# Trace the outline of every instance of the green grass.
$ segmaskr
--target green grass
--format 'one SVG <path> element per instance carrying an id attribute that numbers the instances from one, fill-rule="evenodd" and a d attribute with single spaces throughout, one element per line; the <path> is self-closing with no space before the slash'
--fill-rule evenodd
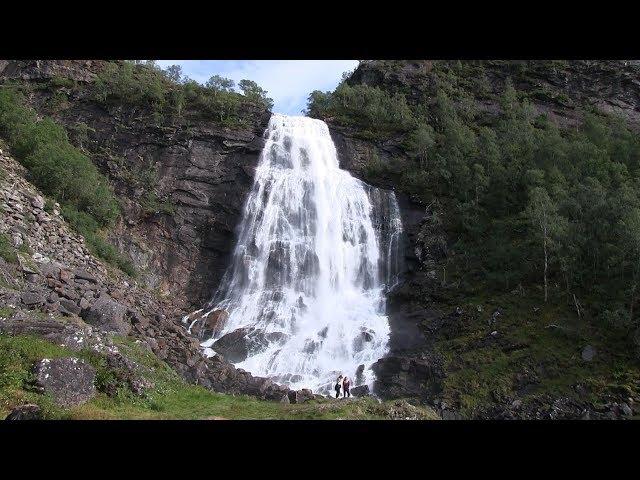
<path id="1" fill-rule="evenodd" d="M 155 384 L 144 397 L 136 396 L 125 388 L 120 388 L 115 396 L 109 397 L 99 389 L 115 377 L 107 367 L 104 357 L 92 351 L 73 352 L 36 337 L 23 335 L 15 337 L 0 335 L 0 418 L 6 416 L 13 407 L 26 402 L 39 404 L 43 409 L 46 418 L 57 419 L 309 419 L 388 419 L 396 407 L 395 402 L 378 403 L 375 399 L 367 398 L 336 401 L 331 399 L 310 401 L 303 404 L 294 405 L 262 400 L 247 396 L 214 393 L 200 386 L 187 384 L 163 362 L 129 338 L 118 338 L 114 340 L 121 352 L 138 363 L 143 371 L 143 376 Z M 31 368 L 34 362 L 42 358 L 55 358 L 69 355 L 80 356 L 97 368 L 96 387 L 100 392 L 86 404 L 69 409 L 57 408 L 49 398 L 29 390 L 28 384 L 32 377 Z M 436 415 L 429 409 L 416 408 L 412 410 L 419 418 L 436 419 Z"/>

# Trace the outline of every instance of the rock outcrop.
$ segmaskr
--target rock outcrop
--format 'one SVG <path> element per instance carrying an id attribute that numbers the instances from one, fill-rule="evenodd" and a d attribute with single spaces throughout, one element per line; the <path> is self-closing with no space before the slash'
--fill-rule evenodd
<path id="1" fill-rule="evenodd" d="M 73 357 L 65 357 L 67 358 L 43 359 L 36 363 L 34 370 L 35 379 L 34 384 L 36 389 L 43 393 L 50 395 L 58 405 L 65 407 L 76 406 L 85 403 L 93 397 L 96 392 L 94 384 L 96 373 L 95 368 L 81 359 Z"/>

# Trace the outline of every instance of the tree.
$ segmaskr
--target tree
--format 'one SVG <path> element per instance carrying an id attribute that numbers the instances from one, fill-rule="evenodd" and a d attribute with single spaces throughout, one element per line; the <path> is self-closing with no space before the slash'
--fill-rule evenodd
<path id="1" fill-rule="evenodd" d="M 181 65 L 172 65 L 167 67 L 164 71 L 165 74 L 168 79 L 176 83 L 180 83 L 183 74 Z"/>
<path id="2" fill-rule="evenodd" d="M 251 80 L 244 79 L 239 82 L 239 87 L 245 96 L 250 99 L 262 103 L 269 110 L 273 108 L 273 100 L 267 97 L 267 91 L 263 89 L 255 82 Z"/>
<path id="3" fill-rule="evenodd" d="M 233 80 L 223 77 L 219 75 L 214 75 L 205 83 L 206 87 L 214 91 L 219 92 L 231 92 L 234 90 L 235 84 Z"/>
<path id="4" fill-rule="evenodd" d="M 430 125 L 421 123 L 409 136 L 407 143 L 408 151 L 420 161 L 421 168 L 426 168 L 428 153 L 431 150 L 435 143 L 435 133 L 433 129 Z"/>
<path id="5" fill-rule="evenodd" d="M 557 241 L 566 228 L 566 219 L 559 215 L 557 206 L 551 198 L 544 187 L 536 187 L 531 190 L 529 203 L 524 213 L 533 227 L 537 229 L 539 239 L 543 247 L 544 259 L 544 294 L 545 302 L 548 302 L 548 277 L 549 259 L 551 251 L 557 248 L 558 244 Z"/>
<path id="6" fill-rule="evenodd" d="M 331 92 L 323 92 L 319 90 L 316 90 L 311 92 L 308 97 L 306 110 L 303 113 L 308 116 L 315 118 L 323 118 L 330 114 L 332 103 L 332 96 Z"/>

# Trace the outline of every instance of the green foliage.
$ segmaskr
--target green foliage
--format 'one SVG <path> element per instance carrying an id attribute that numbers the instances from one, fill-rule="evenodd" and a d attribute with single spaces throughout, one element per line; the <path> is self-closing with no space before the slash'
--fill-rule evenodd
<path id="1" fill-rule="evenodd" d="M 105 104 L 112 104 L 122 102 L 137 106 L 150 106 L 152 110 L 159 111 L 166 106 L 167 94 L 172 82 L 159 70 L 153 67 L 137 66 L 130 62 L 122 62 L 120 63 L 108 63 L 104 69 L 98 75 L 94 84 L 96 99 Z"/>
<path id="2" fill-rule="evenodd" d="M 254 102 L 261 103 L 270 111 L 273 107 L 273 100 L 267 97 L 267 91 L 263 89 L 255 82 L 247 79 L 244 79 L 239 82 L 239 87 L 247 99 Z"/>
<path id="3" fill-rule="evenodd" d="M 119 213 L 117 203 L 104 176 L 100 174 L 96 168 L 87 157 L 69 142 L 65 130 L 51 119 L 37 120 L 34 110 L 24 106 L 19 94 L 11 89 L 3 88 L 0 92 L 0 130 L 11 146 L 15 155 L 28 170 L 32 180 L 45 194 L 57 199 L 60 203 L 70 205 L 93 216 L 100 225 L 105 226 L 115 219 Z"/>
<path id="4" fill-rule="evenodd" d="M 213 91 L 220 92 L 232 92 L 235 86 L 235 82 L 229 79 L 222 77 L 218 75 L 214 75 L 206 82 L 205 86 Z"/>
<path id="5" fill-rule="evenodd" d="M 154 119 L 156 124 L 160 124 L 171 118 L 181 117 L 187 108 L 193 113 L 213 119 L 226 126 L 239 126 L 245 122 L 242 113 L 243 104 L 248 102 L 262 104 L 268 109 L 272 109 L 273 103 L 267 96 L 267 92 L 251 80 L 242 80 L 239 85 L 244 95 L 234 91 L 234 82 L 218 75 L 212 76 L 204 86 L 184 76 L 180 67 L 176 65 L 170 66 L 162 70 L 153 62 L 143 64 L 125 61 L 109 63 L 103 71 L 99 73 L 94 84 L 94 98 L 105 106 L 129 105 L 148 112 Z"/>
<path id="6" fill-rule="evenodd" d="M 333 117 L 343 123 L 357 125 L 363 127 L 365 132 L 374 138 L 394 132 L 402 132 L 410 130 L 415 126 L 416 120 L 403 95 L 398 93 L 391 95 L 379 88 L 365 85 L 352 85 L 342 82 L 333 93 L 315 91 L 311 93 L 308 100 L 307 115 L 324 118 Z"/>

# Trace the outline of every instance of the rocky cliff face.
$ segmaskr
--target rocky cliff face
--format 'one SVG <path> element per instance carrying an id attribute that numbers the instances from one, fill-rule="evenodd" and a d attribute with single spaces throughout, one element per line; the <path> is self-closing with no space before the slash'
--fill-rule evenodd
<path id="1" fill-rule="evenodd" d="M 496 101 L 491 99 L 491 95 L 502 92 L 506 81 L 510 79 L 517 90 L 526 92 L 535 111 L 539 114 L 545 113 L 560 125 L 573 126 L 581 119 L 580 111 L 590 108 L 620 115 L 634 125 L 640 126 L 640 60 L 511 61 L 485 60 L 460 62 L 447 61 L 416 60 L 412 61 L 362 61 L 348 81 L 351 85 L 360 83 L 379 87 L 391 92 L 402 92 L 410 103 L 429 102 L 442 78 L 440 67 L 445 64 L 457 71 L 460 78 L 459 85 L 473 94 L 477 106 L 489 116 L 500 110 Z"/>
<path id="2" fill-rule="evenodd" d="M 111 233 L 111 239 L 121 251 L 130 257 L 141 274 L 141 280 L 149 287 L 182 302 L 182 306 L 199 307 L 211 297 L 223 274 L 234 244 L 235 228 L 238 224 L 245 196 L 251 186 L 254 172 L 262 146 L 262 136 L 270 115 L 269 111 L 248 104 L 241 116 L 246 122 L 239 128 L 224 128 L 194 112 L 187 112 L 178 120 L 158 124 L 147 110 L 120 106 L 106 109 L 94 100 L 88 87 L 105 63 L 97 61 L 4 61 L 0 65 L 0 81 L 18 81 L 30 87 L 28 97 L 37 112 L 50 115 L 67 127 L 72 141 L 86 151 L 90 157 L 109 178 L 124 208 L 123 220 Z M 155 194 L 168 206 L 167 211 L 143 209 L 145 195 L 150 193 L 135 182 L 136 177 L 153 176 Z M 60 77 L 76 81 L 75 87 L 51 87 L 51 80 Z M 51 110 L 51 99 L 62 92 L 66 99 L 59 108 Z"/>

